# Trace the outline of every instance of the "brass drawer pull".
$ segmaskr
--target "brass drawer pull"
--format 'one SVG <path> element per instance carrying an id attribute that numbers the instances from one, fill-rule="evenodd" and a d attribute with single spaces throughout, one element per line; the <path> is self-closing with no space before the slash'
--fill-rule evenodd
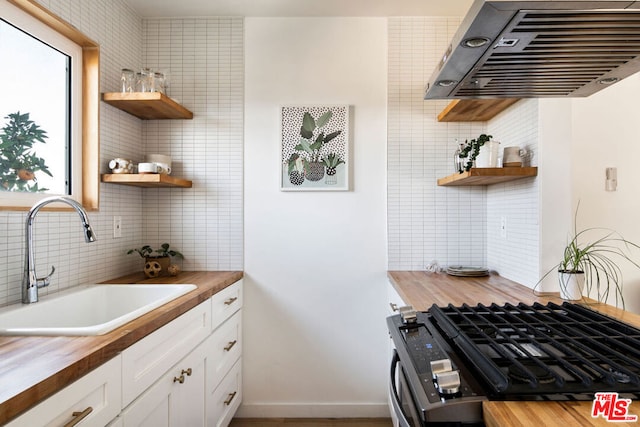
<path id="1" fill-rule="evenodd" d="M 229 393 L 228 397 L 224 402 L 225 405 L 229 406 L 236 395 L 238 393 L 234 391 L 233 393 Z"/>
<path id="2" fill-rule="evenodd" d="M 228 306 L 229 305 L 230 305 L 235 302 L 238 298 L 236 297 L 232 297 L 230 298 L 223 303 Z"/>
<path id="3" fill-rule="evenodd" d="M 73 419 L 63 426 L 66 427 L 72 427 L 76 425 L 90 414 L 93 410 L 94 409 L 90 406 L 84 410 L 80 412 L 76 411 L 72 412 Z"/>
<path id="4" fill-rule="evenodd" d="M 185 370 L 183 369 L 181 372 L 181 374 L 186 374 L 187 376 L 191 376 L 192 374 L 192 368 L 189 368 Z"/>
<path id="5" fill-rule="evenodd" d="M 234 341 L 229 342 L 227 346 L 224 347 L 224 350 L 228 352 L 229 351 L 234 347 L 237 342 L 237 340 L 232 340 Z"/>
<path id="6" fill-rule="evenodd" d="M 174 383 L 177 382 L 181 384 L 183 384 L 185 380 L 185 379 L 184 375 L 180 375 L 179 377 L 174 377 L 173 381 Z"/>

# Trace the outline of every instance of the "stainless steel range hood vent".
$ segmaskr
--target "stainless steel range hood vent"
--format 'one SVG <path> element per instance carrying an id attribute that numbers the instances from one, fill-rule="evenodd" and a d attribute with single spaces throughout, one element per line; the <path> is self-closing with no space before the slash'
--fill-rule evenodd
<path id="1" fill-rule="evenodd" d="M 425 99 L 504 98 L 586 97 L 640 70 L 640 1 L 573 1 L 533 0 L 527 1 L 475 0 L 438 67 L 427 84 Z"/>

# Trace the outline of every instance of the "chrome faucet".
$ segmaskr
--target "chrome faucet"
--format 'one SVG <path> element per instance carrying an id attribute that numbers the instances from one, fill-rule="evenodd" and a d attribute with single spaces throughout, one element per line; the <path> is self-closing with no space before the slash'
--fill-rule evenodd
<path id="1" fill-rule="evenodd" d="M 93 231 L 89 223 L 88 216 L 81 204 L 71 198 L 58 196 L 54 196 L 43 199 L 34 205 L 27 214 L 25 231 L 26 241 L 24 272 L 22 282 L 22 303 L 27 304 L 38 302 L 38 288 L 45 287 L 50 284 L 50 279 L 55 271 L 55 267 L 53 266 L 50 274 L 43 278 L 37 278 L 35 270 L 35 262 L 32 226 L 36 215 L 42 207 L 50 203 L 61 202 L 69 205 L 75 209 L 78 213 L 82 222 L 85 241 L 89 243 L 97 240 Z"/>

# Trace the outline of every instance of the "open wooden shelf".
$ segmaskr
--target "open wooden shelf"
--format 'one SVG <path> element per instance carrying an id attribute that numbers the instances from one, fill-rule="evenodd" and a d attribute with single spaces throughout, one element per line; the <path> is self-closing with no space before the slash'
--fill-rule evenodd
<path id="1" fill-rule="evenodd" d="M 139 118 L 145 120 L 170 119 L 193 119 L 193 113 L 167 96 L 159 92 L 139 92 L 129 93 L 111 92 L 102 94 L 102 100 L 107 103 Z"/>
<path id="2" fill-rule="evenodd" d="M 440 186 L 471 186 L 488 185 L 510 181 L 524 178 L 537 176 L 537 167 L 503 167 L 501 168 L 473 168 L 469 171 L 461 173 L 456 173 L 443 178 L 438 179 L 437 184 Z"/>
<path id="3" fill-rule="evenodd" d="M 453 100 L 438 116 L 438 122 L 484 121 L 489 120 L 519 100 L 516 98 L 506 98 L 502 99 L 469 99 Z"/>
<path id="4" fill-rule="evenodd" d="M 173 177 L 165 174 L 102 174 L 102 182 L 125 185 L 149 188 L 167 188 L 171 187 L 182 188 L 192 188 L 192 181 L 180 178 Z"/>

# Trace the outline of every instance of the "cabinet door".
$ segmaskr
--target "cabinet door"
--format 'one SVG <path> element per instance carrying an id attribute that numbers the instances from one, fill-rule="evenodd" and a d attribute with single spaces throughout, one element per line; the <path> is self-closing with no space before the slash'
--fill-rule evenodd
<path id="1" fill-rule="evenodd" d="M 163 427 L 204 426 L 205 416 L 204 396 L 205 384 L 205 346 L 201 345 L 179 362 L 124 410 L 121 415 L 123 427 Z"/>
<path id="2" fill-rule="evenodd" d="M 63 426 L 74 420 L 82 419 L 78 422 L 78 426 L 104 426 L 117 416 L 121 409 L 121 356 L 119 355 L 112 359 L 58 392 L 8 424 L 5 427 Z"/>
<path id="3" fill-rule="evenodd" d="M 219 326 L 227 319 L 242 307 L 243 301 L 242 279 L 212 296 L 211 300 L 212 304 L 212 320 L 213 330 Z"/>
<path id="4" fill-rule="evenodd" d="M 235 364 L 219 385 L 207 396 L 206 406 L 207 408 L 207 426 L 212 427 L 227 427 L 238 408 L 242 400 L 242 392 L 241 388 L 242 382 L 241 366 L 242 360 L 240 359 Z"/>
<path id="5" fill-rule="evenodd" d="M 174 365 L 206 338 L 211 332 L 210 302 L 206 301 L 192 309 L 143 339 L 134 344 L 123 352 L 123 406 L 126 406 L 164 374 Z"/>

